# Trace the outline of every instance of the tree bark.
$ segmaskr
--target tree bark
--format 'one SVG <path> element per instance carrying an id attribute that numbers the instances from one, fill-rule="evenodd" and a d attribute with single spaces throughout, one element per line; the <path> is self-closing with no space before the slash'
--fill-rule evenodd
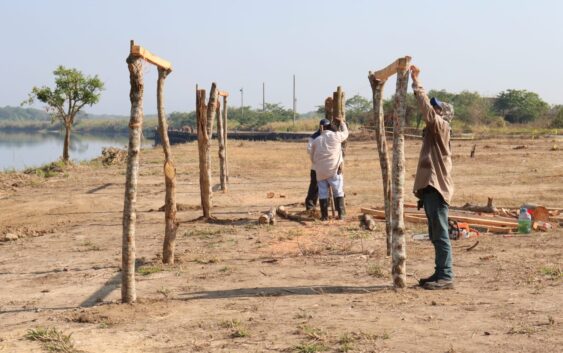
<path id="1" fill-rule="evenodd" d="M 159 129 L 164 154 L 165 158 L 164 167 L 165 185 L 166 189 L 165 196 L 165 235 L 163 245 L 163 263 L 174 264 L 174 257 L 175 243 L 178 224 L 176 221 L 176 214 L 177 210 L 176 203 L 176 169 L 174 165 L 168 134 L 168 126 L 165 113 L 164 104 L 164 82 L 170 71 L 164 69 L 159 67 L 158 70 L 157 93 L 157 102 Z"/>
<path id="2" fill-rule="evenodd" d="M 386 81 L 377 80 L 374 75 L 370 72 L 369 77 L 373 95 L 374 120 L 376 144 L 379 156 L 380 165 L 382 176 L 384 205 L 386 224 L 386 246 L 387 256 L 391 255 L 392 230 L 391 223 L 392 218 L 391 213 L 391 180 L 389 164 L 388 152 L 384 120 L 383 97 L 384 86 Z"/>
<path id="3" fill-rule="evenodd" d="M 129 141 L 125 188 L 123 218 L 122 253 L 122 280 L 121 295 L 123 303 L 131 303 L 136 300 L 135 279 L 135 234 L 136 212 L 137 183 L 139 171 L 139 164 L 140 142 L 142 130 L 143 116 L 143 95 L 144 85 L 143 80 L 142 59 L 130 55 L 127 60 L 128 67 L 130 74 L 130 90 L 131 112 L 129 126 Z"/>
<path id="4" fill-rule="evenodd" d="M 68 164 L 69 159 L 69 155 L 70 137 L 72 125 L 70 122 L 70 124 L 66 122 L 64 123 L 65 127 L 65 136 L 63 148 L 63 161 Z"/>
<path id="5" fill-rule="evenodd" d="M 404 180 L 405 168 L 404 145 L 404 129 L 406 110 L 406 99 L 408 84 L 408 78 L 410 58 L 406 57 L 400 59 L 397 74 L 397 80 L 393 116 L 394 120 L 393 139 L 393 160 L 392 183 L 391 193 L 392 197 L 392 272 L 394 285 L 397 289 L 406 287 L 406 246 L 404 230 Z"/>
<path id="6" fill-rule="evenodd" d="M 225 133 L 223 125 L 223 116 L 221 110 L 221 105 L 219 101 L 217 103 L 217 129 L 218 149 L 218 153 L 220 169 L 220 183 L 222 192 L 227 192 L 226 168 L 225 151 Z"/>
<path id="7" fill-rule="evenodd" d="M 208 105 L 205 104 L 205 90 L 198 90 L 196 98 L 197 109 L 198 133 L 199 164 L 200 168 L 200 187 L 202 208 L 204 218 L 211 218 L 210 210 L 212 206 L 211 171 L 210 141 L 212 134 L 213 120 L 215 119 L 218 92 L 215 83 L 212 83 Z"/>

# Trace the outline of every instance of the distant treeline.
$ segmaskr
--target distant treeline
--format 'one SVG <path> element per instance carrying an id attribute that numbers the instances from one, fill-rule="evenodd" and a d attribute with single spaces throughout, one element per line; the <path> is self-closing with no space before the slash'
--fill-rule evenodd
<path id="1" fill-rule="evenodd" d="M 500 127 L 516 123 L 530 123 L 538 127 L 563 128 L 563 105 L 550 106 L 535 93 L 524 90 L 505 90 L 495 97 L 483 97 L 477 92 L 464 91 L 459 93 L 454 93 L 443 90 L 429 90 L 428 95 L 454 105 L 456 125 L 470 127 L 480 125 Z M 293 119 L 293 112 L 279 104 L 269 104 L 255 110 L 249 106 L 239 107 L 230 107 L 228 112 L 229 128 L 244 130 L 267 130 L 284 126 Z M 50 117 L 47 112 L 31 108 L 5 107 L 0 109 L 0 129 L 19 128 L 26 130 L 41 129 L 57 129 L 56 124 L 50 125 Z M 93 133 L 128 133 L 128 116 L 97 115 L 81 114 L 72 130 Z M 353 125 L 372 125 L 373 118 L 372 114 L 373 108 L 371 99 L 355 95 L 346 100 L 346 118 Z M 190 112 L 172 112 L 168 117 L 170 127 L 178 129 L 188 126 L 197 127 L 195 110 Z M 408 126 L 418 126 L 422 125 L 421 116 L 414 95 L 410 93 L 407 97 L 407 113 L 406 118 Z M 156 115 L 146 115 L 144 126 L 145 131 L 152 130 L 157 126 Z M 320 118 L 323 114 L 324 104 L 315 112 L 297 115 L 297 120 L 314 117 Z M 393 108 L 393 97 L 384 101 L 384 106 L 388 119 Z"/>

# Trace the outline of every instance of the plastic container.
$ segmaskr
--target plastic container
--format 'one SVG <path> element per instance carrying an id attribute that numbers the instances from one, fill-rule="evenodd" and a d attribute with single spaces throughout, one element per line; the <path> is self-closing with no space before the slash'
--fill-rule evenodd
<path id="1" fill-rule="evenodd" d="M 520 213 L 518 219 L 518 233 L 522 233 L 526 234 L 531 232 L 532 224 L 532 218 L 527 209 L 523 207 L 520 209 Z"/>

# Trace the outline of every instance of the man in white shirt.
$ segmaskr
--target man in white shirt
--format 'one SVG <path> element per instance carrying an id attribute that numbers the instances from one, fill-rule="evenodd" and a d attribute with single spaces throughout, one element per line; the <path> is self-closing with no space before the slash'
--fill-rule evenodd
<path id="1" fill-rule="evenodd" d="M 348 130 L 345 122 L 337 118 L 333 119 L 341 124 L 342 131 L 338 131 L 327 119 L 322 119 L 320 122 L 321 135 L 317 138 L 308 146 L 308 150 L 318 182 L 319 200 L 321 211 L 321 220 L 328 220 L 328 208 L 329 186 L 333 192 L 335 207 L 338 213 L 338 219 L 343 219 L 345 215 L 344 192 L 344 185 L 343 176 L 341 172 L 341 166 L 343 163 L 342 148 L 342 144 L 348 137 Z"/>

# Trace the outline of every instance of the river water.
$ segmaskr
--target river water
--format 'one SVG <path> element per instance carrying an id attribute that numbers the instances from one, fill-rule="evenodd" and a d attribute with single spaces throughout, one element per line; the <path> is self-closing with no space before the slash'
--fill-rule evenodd
<path id="1" fill-rule="evenodd" d="M 60 159 L 62 155 L 64 140 L 64 134 L 57 132 L 26 133 L 16 132 L 18 133 L 4 132 L 0 131 L 0 171 L 11 170 L 22 170 L 29 167 L 37 167 Z M 128 136 L 124 135 L 107 136 L 95 135 L 81 135 L 74 133 L 71 136 L 71 142 L 69 154 L 72 161 L 80 161 L 92 159 L 100 156 L 103 147 L 113 147 L 126 148 L 128 143 Z M 145 139 L 142 146 L 150 146 L 152 141 Z"/>

